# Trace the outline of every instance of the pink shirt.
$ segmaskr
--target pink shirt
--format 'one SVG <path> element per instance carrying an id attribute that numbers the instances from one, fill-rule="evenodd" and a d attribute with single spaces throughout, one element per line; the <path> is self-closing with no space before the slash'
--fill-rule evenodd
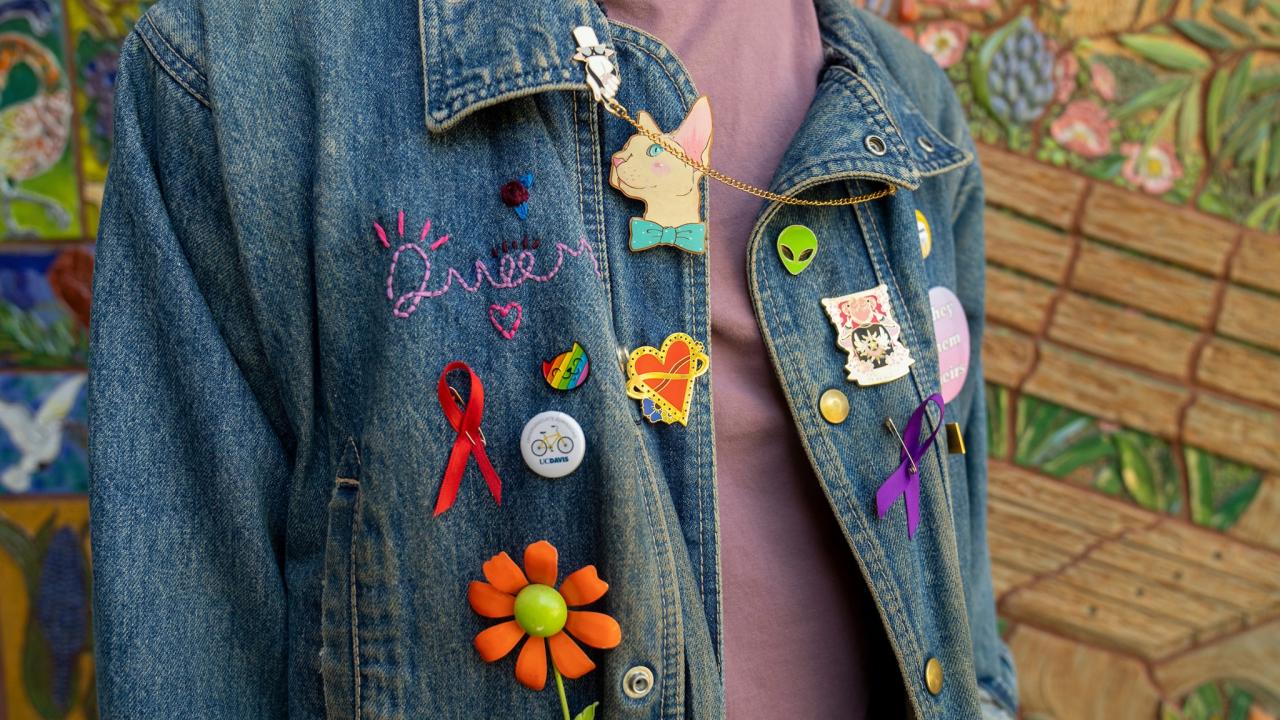
<path id="1" fill-rule="evenodd" d="M 882 712 L 903 694 L 897 668 L 862 576 L 804 453 L 760 335 L 746 282 L 746 244 L 762 204 L 754 197 L 713 181 L 710 185 L 709 249 L 712 320 L 712 376 L 723 579 L 724 667 L 729 719 L 892 717 Z M 698 90 L 710 98 L 715 132 L 711 153 L 711 166 L 755 185 L 766 188 L 813 98 L 824 58 L 814 6 L 806 0 L 605 0 L 606 13 L 613 19 L 638 27 L 664 41 L 686 65 Z"/>

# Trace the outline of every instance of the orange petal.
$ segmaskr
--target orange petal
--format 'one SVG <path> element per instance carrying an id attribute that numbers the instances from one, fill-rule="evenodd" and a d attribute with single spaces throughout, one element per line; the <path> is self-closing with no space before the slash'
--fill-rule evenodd
<path id="1" fill-rule="evenodd" d="M 565 629 L 582 642 L 592 647 L 603 649 L 611 649 L 617 647 L 621 641 L 621 632 L 619 624 L 612 617 L 602 613 L 582 611 L 570 611 L 568 615 Z"/>
<path id="2" fill-rule="evenodd" d="M 597 600 L 605 594 L 608 589 L 609 585 L 598 577 L 595 566 L 589 565 L 574 572 L 565 579 L 560 589 L 561 594 L 569 606 L 577 606 L 589 604 Z"/>
<path id="3" fill-rule="evenodd" d="M 528 581 L 519 567 L 506 552 L 501 552 L 483 564 L 483 573 L 490 584 L 502 591 L 513 595 L 517 593 L 527 585 Z"/>
<path id="4" fill-rule="evenodd" d="M 541 691 L 545 686 L 547 671 L 547 664 L 545 642 L 541 637 L 531 636 L 522 649 L 517 659 L 515 673 L 517 680 L 523 685 L 532 690 Z"/>
<path id="5" fill-rule="evenodd" d="M 577 679 L 594 669 L 595 665 L 580 647 L 563 631 L 550 637 L 548 641 L 554 665 L 564 677 L 571 679 Z"/>
<path id="6" fill-rule="evenodd" d="M 484 582 L 472 581 L 468 589 L 468 599 L 474 611 L 481 616 L 492 618 L 508 618 L 514 616 L 514 597 Z"/>
<path id="7" fill-rule="evenodd" d="M 488 628 L 475 636 L 474 644 L 481 657 L 487 662 L 494 662 L 509 654 L 526 632 L 513 620 Z"/>
<path id="8" fill-rule="evenodd" d="M 530 544 L 526 549 L 524 557 L 524 564 L 525 570 L 531 582 L 554 587 L 558 573 L 558 554 L 556 548 L 545 540 Z"/>

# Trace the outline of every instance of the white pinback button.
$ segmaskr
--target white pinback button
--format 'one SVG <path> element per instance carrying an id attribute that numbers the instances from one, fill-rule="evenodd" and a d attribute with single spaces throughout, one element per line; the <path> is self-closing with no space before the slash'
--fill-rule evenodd
<path id="1" fill-rule="evenodd" d="M 556 411 L 547 411 L 534 416 L 526 423 L 521 436 L 521 450 L 524 461 L 534 473 L 547 478 L 561 478 L 574 472 L 581 464 L 585 454 L 585 437 L 579 424 L 569 415 Z"/>

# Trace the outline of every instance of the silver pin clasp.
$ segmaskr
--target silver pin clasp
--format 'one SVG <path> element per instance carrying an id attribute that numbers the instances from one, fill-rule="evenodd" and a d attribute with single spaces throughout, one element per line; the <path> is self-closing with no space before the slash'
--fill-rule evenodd
<path id="1" fill-rule="evenodd" d="M 573 31 L 573 36 L 578 45 L 573 60 L 584 63 L 587 83 L 591 90 L 594 98 L 597 102 L 612 100 L 620 85 L 620 78 L 613 57 L 616 53 L 605 45 L 601 44 L 593 28 L 586 26 L 578 26 Z"/>
<path id="2" fill-rule="evenodd" d="M 892 419 L 886 416 L 884 426 L 895 436 L 903 450 L 913 474 L 918 474 L 919 470 L 906 445 L 904 440 Z"/>

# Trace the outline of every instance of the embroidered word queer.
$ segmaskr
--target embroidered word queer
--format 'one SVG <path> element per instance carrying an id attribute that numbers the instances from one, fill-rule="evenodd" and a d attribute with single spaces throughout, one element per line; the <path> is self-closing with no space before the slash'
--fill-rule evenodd
<path id="1" fill-rule="evenodd" d="M 393 253 L 386 281 L 386 296 L 392 303 L 392 314 L 399 318 L 408 318 L 417 310 L 422 300 L 443 296 L 456 286 L 469 293 L 475 293 L 486 285 L 501 290 L 518 288 L 526 282 L 545 283 L 554 279 L 565 266 L 567 258 L 589 260 L 593 271 L 599 279 L 603 276 L 591 245 L 585 237 L 579 239 L 576 247 L 560 243 L 522 247 L 518 251 L 512 243 L 512 252 L 501 254 L 494 269 L 485 257 L 478 258 L 463 270 L 450 266 L 443 270 L 443 281 L 437 286 L 430 288 L 434 267 L 427 251 L 434 253 L 450 239 L 445 235 L 423 248 L 432 222 L 427 218 L 417 242 L 403 242 Z M 402 254 L 417 255 L 423 265 L 416 286 L 406 292 L 398 292 L 397 271 L 406 274 L 411 263 L 402 262 Z M 539 270 L 538 247 L 546 247 L 555 252 L 555 260 L 544 270 Z M 380 243 L 389 248 L 385 230 L 375 221 L 374 229 Z M 398 222 L 399 235 L 403 239 L 403 211 Z"/>

